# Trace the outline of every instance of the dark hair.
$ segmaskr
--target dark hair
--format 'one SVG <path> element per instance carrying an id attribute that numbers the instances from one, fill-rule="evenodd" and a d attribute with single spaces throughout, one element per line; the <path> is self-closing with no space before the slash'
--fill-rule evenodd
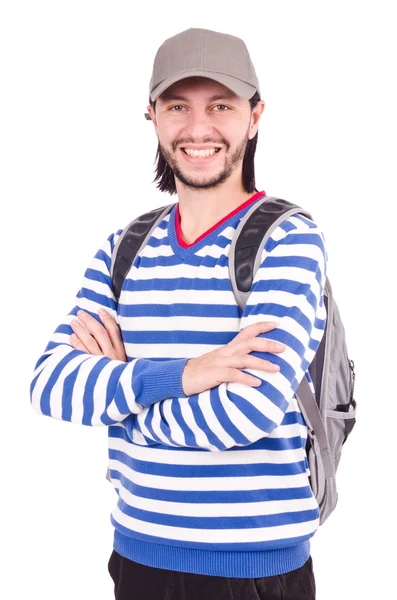
<path id="1" fill-rule="evenodd" d="M 166 161 L 159 144 L 158 145 L 155 162 L 156 166 L 154 182 L 158 181 L 157 187 L 161 191 L 168 192 L 172 195 L 176 193 L 175 178 L 173 172 Z M 255 186 L 254 158 L 258 139 L 258 130 L 256 134 L 251 140 L 248 140 L 243 160 L 242 171 L 242 181 L 245 191 L 249 193 L 258 191 Z M 261 98 L 258 92 L 254 92 L 256 93 L 249 99 L 251 110 L 253 110 Z M 149 97 L 149 105 L 155 110 L 156 101 L 153 102 Z"/>

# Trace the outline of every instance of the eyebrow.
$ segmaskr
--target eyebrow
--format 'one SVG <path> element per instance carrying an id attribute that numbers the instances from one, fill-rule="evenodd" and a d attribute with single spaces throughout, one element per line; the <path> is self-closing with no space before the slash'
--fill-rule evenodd
<path id="1" fill-rule="evenodd" d="M 165 92 L 161 95 L 161 99 L 166 102 L 171 101 L 187 101 L 189 99 L 179 94 L 174 94 Z M 225 93 L 212 96 L 207 100 L 210 102 L 226 99 L 236 99 L 237 95 L 232 92 L 225 92 Z"/>

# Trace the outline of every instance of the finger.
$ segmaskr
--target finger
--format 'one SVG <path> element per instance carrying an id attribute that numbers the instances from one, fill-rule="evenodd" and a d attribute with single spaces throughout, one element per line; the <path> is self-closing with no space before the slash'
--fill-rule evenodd
<path id="1" fill-rule="evenodd" d="M 259 358 L 260 357 L 249 356 L 245 362 L 244 368 L 264 371 L 269 372 L 277 372 L 280 370 L 280 366 L 268 360 Z"/>
<path id="2" fill-rule="evenodd" d="M 234 344 L 225 346 L 225 351 L 222 350 L 222 354 L 226 356 L 239 356 L 244 354 L 248 355 L 252 352 L 259 352 L 280 353 L 286 351 L 286 345 L 273 340 L 271 340 L 257 336 L 258 337 L 251 337 L 241 340 L 242 339 L 237 340 Z"/>
<path id="3" fill-rule="evenodd" d="M 91 354 L 97 355 L 102 354 L 102 352 L 96 341 L 92 336 L 83 326 L 78 320 L 72 320 L 70 325 L 75 335 L 79 338 L 80 342 L 84 345 L 88 352 Z"/>
<path id="4" fill-rule="evenodd" d="M 87 349 L 75 333 L 74 333 L 70 335 L 71 344 L 74 349 L 82 351 L 86 353 L 89 353 Z"/>
<path id="5" fill-rule="evenodd" d="M 102 354 L 109 356 L 113 353 L 113 347 L 110 340 L 108 333 L 104 326 L 95 318 L 91 315 L 84 311 L 80 310 L 76 313 L 78 317 L 94 338 Z"/>
<path id="6" fill-rule="evenodd" d="M 247 351 L 252 352 L 252 351 L 265 352 L 278 353 L 286 351 L 286 345 L 282 343 L 272 340 L 266 338 L 256 337 L 249 341 L 245 342 Z"/>
<path id="7" fill-rule="evenodd" d="M 247 326 L 240 331 L 237 336 L 240 340 L 250 338 L 258 335 L 261 333 L 271 331 L 279 324 L 275 321 L 261 321 L 263 322 L 258 322 Z"/>
<path id="8" fill-rule="evenodd" d="M 256 377 L 246 373 L 239 369 L 232 369 L 230 368 L 225 370 L 225 376 L 221 379 L 225 382 L 234 382 L 257 387 L 263 382 Z"/>
<path id="9" fill-rule="evenodd" d="M 124 350 L 124 345 L 121 336 L 120 330 L 117 323 L 111 314 L 107 310 L 103 309 L 99 309 L 98 313 L 108 333 L 111 342 L 115 350 L 119 351 Z"/>
<path id="10" fill-rule="evenodd" d="M 250 355 L 241 354 L 237 355 L 223 358 L 222 362 L 225 367 L 232 367 L 236 369 L 251 369 L 264 371 L 271 372 L 276 372 L 280 370 L 280 366 L 271 362 L 271 361 Z"/>

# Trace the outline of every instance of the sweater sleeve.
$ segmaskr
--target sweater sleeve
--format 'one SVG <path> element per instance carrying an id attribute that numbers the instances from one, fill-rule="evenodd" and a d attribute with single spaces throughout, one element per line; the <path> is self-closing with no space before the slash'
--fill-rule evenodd
<path id="1" fill-rule="evenodd" d="M 182 381 L 182 373 L 188 359 L 170 359 L 161 361 L 139 358 L 128 358 L 128 362 L 114 360 L 102 355 L 96 356 L 74 349 L 69 338 L 73 332 L 70 325 L 72 319 L 77 319 L 77 310 L 82 309 L 102 323 L 97 313 L 100 308 L 106 308 L 117 321 L 117 305 L 113 293 L 110 273 L 111 255 L 122 229 L 110 236 L 96 254 L 85 273 L 81 289 L 77 293 L 75 306 L 56 329 L 42 355 L 36 363 L 30 388 L 31 405 L 36 412 L 58 419 L 93 426 L 107 426 L 124 420 L 129 415 L 138 413 L 153 403 L 172 396 L 183 396 Z"/>
<path id="2" fill-rule="evenodd" d="M 256 387 L 234 382 L 225 383 L 189 397 L 174 397 L 165 399 L 128 418 L 124 425 L 132 440 L 139 440 L 142 434 L 149 445 L 155 443 L 205 449 L 212 451 L 224 450 L 236 446 L 246 446 L 272 433 L 274 429 L 282 423 L 290 403 L 316 352 L 325 330 L 326 312 L 323 296 L 326 274 L 327 257 L 323 235 L 314 222 L 300 215 L 288 219 L 274 230 L 262 252 L 260 267 L 256 273 L 247 302 L 240 321 L 240 329 L 259 321 L 275 320 L 279 323 L 277 328 L 259 336 L 284 343 L 287 348 L 280 354 L 256 351 L 251 354 L 280 365 L 280 371 L 271 373 L 255 369 L 243 369 L 263 381 L 261 385 Z"/>

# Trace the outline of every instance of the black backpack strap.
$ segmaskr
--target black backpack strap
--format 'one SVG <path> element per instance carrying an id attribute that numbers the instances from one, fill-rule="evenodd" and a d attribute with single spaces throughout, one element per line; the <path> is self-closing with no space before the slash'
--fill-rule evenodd
<path id="1" fill-rule="evenodd" d="M 118 303 L 122 286 L 135 258 L 139 252 L 145 245 L 160 221 L 171 211 L 175 204 L 171 204 L 153 210 L 137 217 L 128 225 L 121 234 L 113 251 L 110 272 L 112 280 L 112 287 L 115 298 Z"/>
<path id="2" fill-rule="evenodd" d="M 265 196 L 250 208 L 241 220 L 232 240 L 229 256 L 229 273 L 233 291 L 240 308 L 244 308 L 249 295 L 256 272 L 260 265 L 263 248 L 274 229 L 282 222 L 294 214 L 301 214 L 312 220 L 311 215 L 299 206 L 279 198 Z"/>

